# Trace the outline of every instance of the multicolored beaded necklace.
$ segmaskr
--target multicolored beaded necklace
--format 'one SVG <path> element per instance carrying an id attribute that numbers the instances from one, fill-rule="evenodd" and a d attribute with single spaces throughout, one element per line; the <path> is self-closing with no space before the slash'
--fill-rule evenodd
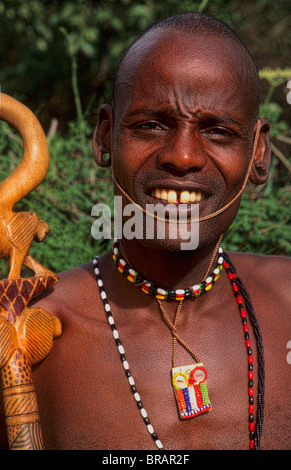
<path id="1" fill-rule="evenodd" d="M 113 244 L 113 259 L 117 267 L 119 272 L 123 274 L 134 286 L 140 287 L 143 292 L 152 296 L 159 300 L 174 300 L 179 301 L 199 296 L 211 289 L 215 282 L 219 279 L 222 266 L 223 259 L 221 256 L 218 260 L 218 264 L 211 276 L 205 275 L 203 281 L 199 284 L 191 286 L 185 289 L 167 290 L 156 286 L 151 282 L 145 279 L 140 273 L 133 269 L 129 263 L 124 259 L 123 259 L 119 249 L 119 241 L 115 240 Z"/>
<path id="2" fill-rule="evenodd" d="M 173 337 L 173 357 L 172 382 L 179 412 L 180 418 L 185 419 L 194 417 L 211 410 L 212 406 L 209 399 L 206 380 L 207 372 L 201 360 L 178 335 L 176 329 L 178 317 L 181 311 L 183 300 L 197 297 L 210 290 L 220 276 L 223 266 L 231 283 L 237 302 L 242 321 L 248 358 L 248 373 L 249 419 L 250 449 L 259 450 L 262 430 L 264 402 L 264 363 L 262 339 L 258 324 L 251 301 L 244 285 L 227 255 L 219 245 L 221 238 L 214 252 L 205 277 L 201 283 L 184 289 L 168 290 L 157 287 L 152 283 L 143 278 L 141 274 L 134 270 L 127 260 L 120 253 L 118 239 L 113 242 L 113 259 L 119 271 L 136 287 L 140 287 L 143 292 L 154 297 L 158 303 L 165 321 L 171 330 Z M 98 255 L 92 260 L 96 277 L 108 322 L 112 330 L 115 341 L 130 388 L 146 427 L 158 449 L 164 448 L 153 427 L 143 406 L 125 356 L 125 350 L 121 343 L 119 335 L 103 285 L 98 264 Z M 246 309 L 252 323 L 257 342 L 258 354 L 258 374 L 259 378 L 258 391 L 258 402 L 257 421 L 255 427 L 254 410 L 253 364 L 253 357 L 247 320 Z M 193 364 L 177 367 L 175 363 L 175 355 L 177 340 L 192 356 L 197 361 Z M 169 320 L 161 303 L 162 300 L 178 300 L 178 305 L 173 323 Z M 208 275 L 216 254 L 218 250 L 218 263 L 211 276 Z M 245 300 L 246 308 L 244 308 L 242 296 Z"/>

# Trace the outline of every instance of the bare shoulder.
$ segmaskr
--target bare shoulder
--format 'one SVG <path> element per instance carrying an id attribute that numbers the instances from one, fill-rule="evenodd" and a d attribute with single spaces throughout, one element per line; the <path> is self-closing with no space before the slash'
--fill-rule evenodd
<path id="1" fill-rule="evenodd" d="M 279 334 L 284 336 L 288 333 L 290 337 L 291 286 L 290 280 L 291 274 L 291 259 L 287 257 L 275 256 L 265 256 L 253 254 L 241 253 L 229 253 L 229 256 L 236 269 L 238 277 L 242 280 L 250 296 L 251 300 L 259 319 L 266 329 L 270 330 L 270 335 L 275 326 Z"/>
<path id="2" fill-rule="evenodd" d="M 289 292 L 290 295 L 291 257 L 267 255 L 261 255 L 245 253 L 228 253 L 231 259 L 236 268 L 238 275 L 246 279 L 250 284 L 255 282 L 258 289 L 260 288 L 264 289 L 272 287 L 273 292 L 279 291 L 283 294 Z"/>
<path id="3" fill-rule="evenodd" d="M 291 268 L 291 258 L 286 256 L 266 255 L 256 254 L 252 253 L 236 252 L 229 252 L 229 254 L 233 260 L 235 260 L 239 262 L 243 265 L 252 263 L 250 264 L 263 268 L 268 265 L 273 266 L 282 267 L 282 266 Z"/>
<path id="4" fill-rule="evenodd" d="M 86 306 L 87 308 L 88 299 L 92 298 L 92 291 L 96 292 L 96 282 L 93 270 L 92 262 L 87 263 L 70 269 L 59 274 L 60 280 L 55 285 L 55 286 L 49 289 L 42 295 L 36 299 L 35 305 L 40 306 L 52 314 L 58 316 L 62 316 L 67 310 L 74 311 L 79 311 Z"/>

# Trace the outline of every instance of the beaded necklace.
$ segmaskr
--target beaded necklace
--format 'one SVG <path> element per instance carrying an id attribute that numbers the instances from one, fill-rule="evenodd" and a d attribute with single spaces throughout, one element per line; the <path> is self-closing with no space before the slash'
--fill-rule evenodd
<path id="1" fill-rule="evenodd" d="M 164 319 L 170 328 L 173 336 L 173 355 L 172 382 L 181 419 L 188 419 L 211 410 L 212 406 L 209 400 L 206 381 L 207 373 L 201 360 L 177 334 L 176 329 L 178 317 L 181 311 L 183 300 L 189 298 L 195 298 L 210 290 L 219 277 L 223 266 L 226 269 L 238 306 L 242 321 L 248 360 L 249 431 L 249 445 L 251 450 L 259 450 L 262 431 L 264 400 L 264 363 L 262 337 L 251 301 L 242 280 L 237 276 L 236 271 L 229 258 L 222 248 L 217 246 L 218 256 L 218 265 L 210 276 L 208 276 L 212 262 L 203 280 L 200 284 L 181 290 L 169 290 L 158 288 L 151 282 L 146 281 L 141 274 L 134 270 L 128 262 L 121 257 L 117 239 L 113 244 L 113 259 L 119 270 L 133 285 L 140 287 L 142 291 L 156 298 L 163 315 Z M 121 343 L 119 335 L 103 285 L 98 264 L 98 255 L 93 259 L 93 266 L 108 322 L 111 328 L 114 338 L 130 388 L 146 427 L 156 446 L 160 451 L 164 448 L 153 427 L 144 408 L 126 359 L 124 347 Z M 258 402 L 257 421 L 255 426 L 254 411 L 253 364 L 253 357 L 247 320 L 246 309 L 253 326 L 258 348 Z M 184 366 L 176 367 L 175 360 L 176 345 L 177 340 L 192 356 L 197 363 Z M 168 318 L 161 304 L 161 300 L 178 300 L 178 305 L 173 324 Z M 244 308 L 242 296 L 245 300 L 246 308 Z"/>
<path id="2" fill-rule="evenodd" d="M 172 300 L 181 301 L 192 297 L 197 297 L 211 289 L 215 282 L 219 279 L 223 260 L 221 256 L 218 260 L 218 264 L 210 277 L 208 274 L 212 264 L 212 259 L 201 283 L 196 285 L 190 286 L 185 289 L 169 290 L 158 287 L 157 288 L 153 282 L 147 280 L 129 264 L 128 260 L 123 258 L 119 249 L 119 241 L 115 240 L 113 244 L 113 260 L 117 267 L 119 272 L 123 274 L 135 287 L 140 287 L 143 292 L 152 296 L 159 300 Z"/>

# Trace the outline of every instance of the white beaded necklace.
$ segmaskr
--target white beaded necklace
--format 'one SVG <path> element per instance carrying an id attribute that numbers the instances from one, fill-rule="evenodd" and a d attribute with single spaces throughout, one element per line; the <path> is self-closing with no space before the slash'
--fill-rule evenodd
<path id="1" fill-rule="evenodd" d="M 141 401 L 140 396 L 136 388 L 134 379 L 129 369 L 129 365 L 126 359 L 124 347 L 122 346 L 118 331 L 115 325 L 115 322 L 112 314 L 110 305 L 107 299 L 106 293 L 103 287 L 103 282 L 100 275 L 100 271 L 98 267 L 98 256 L 93 259 L 94 272 L 96 276 L 101 298 L 103 302 L 108 322 L 111 328 L 112 332 L 122 363 L 131 391 L 136 402 L 138 408 L 148 431 L 152 438 L 156 446 L 159 450 L 163 450 L 163 444 L 159 439 L 148 417 L 147 412 L 143 406 Z"/>

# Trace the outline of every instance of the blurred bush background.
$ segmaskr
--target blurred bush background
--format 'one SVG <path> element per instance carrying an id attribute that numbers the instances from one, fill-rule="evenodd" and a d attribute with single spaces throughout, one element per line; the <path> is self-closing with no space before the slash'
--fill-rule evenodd
<path id="1" fill-rule="evenodd" d="M 0 0 L 0 79 L 1 91 L 14 97 L 30 107 L 44 127 L 50 148 L 51 162 L 47 178 L 36 190 L 16 206 L 15 210 L 30 210 L 35 212 L 49 224 L 51 232 L 42 244 L 33 244 L 31 252 L 40 262 L 57 272 L 87 261 L 108 248 L 110 241 L 97 241 L 91 238 L 91 208 L 95 203 L 106 202 L 112 207 L 113 190 L 110 169 L 99 169 L 92 159 L 91 142 L 99 105 L 111 99 L 112 77 L 120 55 L 135 37 L 155 20 L 176 12 L 189 10 L 200 11 L 213 15 L 230 25 L 240 36 L 256 59 L 262 80 L 263 94 L 261 117 L 267 117 L 272 125 L 272 148 L 273 156 L 269 181 L 262 187 L 248 186 L 243 197 L 239 214 L 224 238 L 224 247 L 232 250 L 249 251 L 264 254 L 291 255 L 290 207 L 291 197 L 291 163 L 290 159 L 291 129 L 290 117 L 291 91 L 290 39 L 291 35 L 290 1 L 286 0 L 258 0 L 254 1 L 226 0 L 162 0 L 157 2 L 148 0 L 74 0 L 53 1 L 37 0 Z M 0 122 L 0 182 L 17 166 L 22 154 L 22 142 L 17 133 L 5 123 Z M 3 279 L 7 274 L 7 265 L 1 260 L 0 275 Z"/>

